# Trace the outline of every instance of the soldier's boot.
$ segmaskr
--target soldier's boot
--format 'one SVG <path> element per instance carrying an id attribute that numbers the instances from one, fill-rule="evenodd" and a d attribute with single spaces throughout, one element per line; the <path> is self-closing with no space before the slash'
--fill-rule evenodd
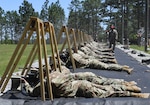
<path id="1" fill-rule="evenodd" d="M 137 97 L 140 98 L 149 98 L 150 97 L 150 93 L 132 93 L 131 91 L 131 96 Z"/>
<path id="2" fill-rule="evenodd" d="M 130 75 L 133 70 L 133 68 L 128 67 L 130 66 L 124 65 L 123 68 L 123 70 L 127 71 L 128 75 L 129 73 Z"/>
<path id="3" fill-rule="evenodd" d="M 141 88 L 140 88 L 136 86 L 128 86 L 126 87 L 128 91 L 137 92 L 141 92 Z"/>
<path id="4" fill-rule="evenodd" d="M 111 60 L 113 61 L 113 63 L 117 64 L 118 63 L 116 59 Z"/>
<path id="5" fill-rule="evenodd" d="M 123 69 L 124 68 L 128 69 L 130 67 L 126 65 L 123 65 Z"/>
<path id="6" fill-rule="evenodd" d="M 130 73 L 134 70 L 131 68 L 126 69 L 127 73 L 130 74 L 132 74 Z"/>

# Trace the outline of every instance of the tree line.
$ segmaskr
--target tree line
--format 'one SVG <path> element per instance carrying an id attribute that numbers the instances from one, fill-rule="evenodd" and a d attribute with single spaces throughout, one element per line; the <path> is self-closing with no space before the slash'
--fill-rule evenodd
<path id="1" fill-rule="evenodd" d="M 96 40 L 98 34 L 98 38 L 99 40 L 107 38 L 106 37 L 105 30 L 108 30 L 110 25 L 112 24 L 115 25 L 115 26 L 118 31 L 119 35 L 119 41 L 123 43 L 123 39 L 126 44 L 128 40 L 129 40 L 131 44 L 136 44 L 136 38 L 137 30 L 145 26 L 146 21 L 145 20 L 145 15 L 146 7 L 145 9 L 146 1 L 147 0 L 83 0 L 72 0 L 70 7 L 70 13 L 68 21 L 68 25 L 69 27 L 80 28 L 87 31 L 87 33 L 93 35 L 93 38 Z M 104 27 L 105 25 L 105 29 Z"/>
<path id="2" fill-rule="evenodd" d="M 45 1 L 42 6 L 40 12 L 35 11 L 35 10 L 32 5 L 33 4 L 27 1 L 28 0 L 23 0 L 23 1 L 19 7 L 18 6 L 19 10 L 18 11 L 14 10 L 10 11 L 4 11 L 3 8 L 0 7 L 0 41 L 1 45 L 3 43 L 7 44 L 8 43 L 17 43 L 22 34 L 22 30 L 23 31 L 26 24 L 31 16 L 39 17 L 41 20 L 45 21 L 49 21 L 55 25 L 53 26 L 57 29 L 58 29 L 62 26 L 61 25 L 65 23 L 65 14 L 64 10 L 61 6 L 58 0 L 55 2 L 51 2 L 53 3 L 49 4 L 49 0 L 45 0 Z M 35 39 L 33 35 L 32 37 L 33 41 Z"/>
<path id="3" fill-rule="evenodd" d="M 101 40 L 106 38 L 105 30 L 109 29 L 109 25 L 114 24 L 119 33 L 119 39 L 120 43 L 125 37 L 125 39 L 129 38 L 133 43 L 136 38 L 136 34 L 137 30 L 141 27 L 144 27 L 145 23 L 145 8 L 146 0 L 72 0 L 70 1 L 70 5 L 68 7 L 69 12 L 69 16 L 67 17 L 65 16 L 65 12 L 63 8 L 61 6 L 59 0 L 50 4 L 49 5 L 49 0 L 45 0 L 45 1 L 42 6 L 40 12 L 35 11 L 31 3 L 26 0 L 23 0 L 22 4 L 19 6 L 19 10 L 17 12 L 16 10 L 10 11 L 5 11 L 0 6 L 0 42 L 3 43 L 15 43 L 15 41 L 19 40 L 25 25 L 28 20 L 31 16 L 34 16 L 38 17 L 44 21 L 49 21 L 53 24 L 56 31 L 56 35 L 57 35 L 57 31 L 60 30 L 61 26 L 64 25 L 68 26 L 70 28 L 79 29 L 88 34 L 93 36 L 94 40 Z"/>

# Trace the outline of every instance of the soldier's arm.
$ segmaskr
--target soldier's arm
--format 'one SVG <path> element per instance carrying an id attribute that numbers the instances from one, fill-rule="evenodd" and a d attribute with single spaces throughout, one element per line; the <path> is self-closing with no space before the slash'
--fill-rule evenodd
<path id="1" fill-rule="evenodd" d="M 31 85 L 23 78 L 20 79 L 23 81 L 24 81 L 24 87 L 26 92 L 28 93 L 32 93 L 33 91 L 33 87 L 31 87 Z"/>
<path id="2" fill-rule="evenodd" d="M 114 31 L 116 35 L 116 40 L 118 40 L 118 34 L 117 30 L 114 30 Z"/>

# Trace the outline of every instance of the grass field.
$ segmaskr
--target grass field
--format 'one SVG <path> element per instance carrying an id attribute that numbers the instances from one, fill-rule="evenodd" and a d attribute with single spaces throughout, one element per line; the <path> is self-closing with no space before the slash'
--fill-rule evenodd
<path id="1" fill-rule="evenodd" d="M 13 45 L 9 44 L 5 45 L 6 44 L 1 44 L 0 47 L 0 76 L 3 74 L 8 64 L 10 59 L 11 59 L 13 53 L 17 45 L 11 44 Z M 22 67 L 25 62 L 25 60 L 26 60 L 29 53 L 32 48 L 32 45 L 28 45 L 27 48 L 26 48 L 24 53 L 23 54 L 23 55 L 20 60 L 18 64 L 17 68 L 20 67 Z"/>
<path id="2" fill-rule="evenodd" d="M 137 49 L 135 50 L 145 51 L 145 50 L 144 46 L 132 45 L 130 45 L 130 48 Z M 150 51 L 149 50 L 145 53 L 149 53 L 150 55 Z"/>
<path id="3" fill-rule="evenodd" d="M 13 53 L 17 45 L 13 44 L 0 44 L 0 75 L 1 77 L 4 72 L 8 64 L 10 59 L 11 59 Z M 29 56 L 29 52 L 30 53 L 33 46 L 34 45 L 28 45 L 23 54 L 16 68 L 17 71 L 19 67 L 23 67 L 26 61 L 28 56 Z M 130 49 L 131 48 L 139 50 L 144 51 L 144 46 L 130 45 Z M 47 45 L 48 55 L 49 55 L 51 54 L 51 50 L 50 45 Z M 61 47 L 61 45 L 59 45 L 58 48 L 59 50 Z M 146 52 L 150 54 L 150 51 Z"/>
<path id="4" fill-rule="evenodd" d="M 13 45 L 9 44 L 5 45 L 6 44 L 0 44 L 0 75 L 1 77 L 4 72 L 12 56 L 13 52 L 14 52 L 17 45 L 11 44 Z M 24 66 L 27 59 L 29 55 L 29 53 L 30 53 L 33 46 L 34 45 L 28 45 L 23 54 L 16 68 L 17 71 L 19 67 L 23 67 Z M 51 53 L 51 50 L 50 45 L 47 45 L 48 55 L 52 54 Z M 61 46 L 60 44 L 58 47 L 58 50 Z"/>

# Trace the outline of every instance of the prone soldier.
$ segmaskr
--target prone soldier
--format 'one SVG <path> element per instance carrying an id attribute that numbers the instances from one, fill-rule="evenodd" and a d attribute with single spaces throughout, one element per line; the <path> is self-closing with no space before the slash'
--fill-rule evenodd
<path id="1" fill-rule="evenodd" d="M 85 97 L 89 98 L 96 97 L 100 98 L 113 97 L 134 97 L 147 98 L 149 97 L 149 93 L 141 93 L 140 94 L 141 90 L 136 84 L 134 81 L 129 82 L 125 81 L 122 79 L 116 79 L 101 77 L 89 72 L 71 73 L 66 70 L 66 71 L 61 73 L 57 71 L 52 72 L 50 75 L 52 86 L 53 93 L 54 97 Z M 40 96 L 40 83 L 38 83 L 35 87 L 31 87 L 29 83 L 24 79 L 23 79 L 25 82 L 25 88 L 28 94 L 32 96 Z"/>
<path id="2" fill-rule="evenodd" d="M 110 64 L 104 63 L 96 59 L 86 58 L 86 59 L 81 56 L 80 54 L 76 53 L 74 53 L 73 56 L 74 59 L 76 63 L 77 68 L 78 67 L 82 67 L 86 68 L 99 69 L 110 70 L 121 71 L 125 71 L 130 74 L 131 73 L 133 69 L 128 66 L 124 65 L 114 64 Z"/>

